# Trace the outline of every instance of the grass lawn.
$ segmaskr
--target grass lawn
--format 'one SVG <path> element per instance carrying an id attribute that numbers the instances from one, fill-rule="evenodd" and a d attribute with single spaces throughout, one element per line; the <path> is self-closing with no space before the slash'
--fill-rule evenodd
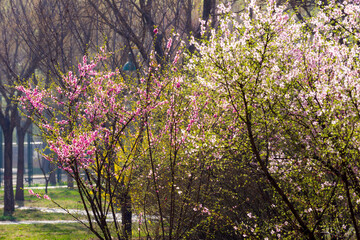
<path id="1" fill-rule="evenodd" d="M 85 227 L 78 223 L 72 223 L 70 224 L 43 224 L 21 225 L 0 225 L 0 240 L 4 239 L 20 239 L 43 240 L 47 239 L 51 240 L 56 239 L 60 239 L 64 240 L 71 239 L 97 239 L 95 235 L 88 231 Z"/>
<path id="2" fill-rule="evenodd" d="M 43 212 L 39 210 L 30 209 L 22 210 L 16 209 L 16 210 L 12 216 L 3 216 L 3 211 L 4 210 L 0 209 L 0 221 L 20 221 L 37 220 L 35 221 L 42 220 L 75 220 L 73 217 L 68 214 L 55 213 L 51 213 Z M 78 218 L 85 219 L 83 215 Z"/>
<path id="3" fill-rule="evenodd" d="M 20 240 L 86 240 L 97 240 L 98 238 L 86 228 L 82 225 L 78 223 L 72 223 L 70 224 L 43 224 L 21 225 L 0 225 L 0 240 L 16 239 Z M 140 238 L 135 231 L 133 233 L 132 240 L 145 240 L 146 238 L 143 234 Z"/>
<path id="4" fill-rule="evenodd" d="M 57 188 L 48 189 L 48 194 L 53 201 L 57 202 L 61 206 L 67 209 L 83 209 L 79 193 L 78 193 L 77 189 Z M 22 205 L 28 207 L 36 207 L 55 208 L 59 208 L 56 204 L 51 201 L 44 199 L 39 199 L 36 197 L 29 194 L 28 190 L 24 190 L 25 202 L 17 202 L 17 204 Z M 46 194 L 44 189 L 34 189 L 33 191 L 42 195 Z M 0 204 L 4 205 L 3 199 L 4 191 L 0 189 Z"/>
<path id="5" fill-rule="evenodd" d="M 98 238 L 85 227 L 79 223 L 60 223 L 58 224 L 32 224 L 10 225 L 0 225 L 0 240 L 5 239 L 37 239 L 41 240 L 46 239 L 96 239 Z M 34 220 L 74 220 L 73 217 L 67 214 L 51 213 L 46 213 L 39 210 L 30 209 L 24 210 L 16 209 L 12 217 L 3 217 L 3 209 L 0 209 L 0 221 L 9 220 L 23 221 Z M 80 197 L 77 189 L 57 188 L 48 189 L 48 194 L 52 200 L 56 201 L 61 206 L 68 209 L 83 209 Z M 24 191 L 25 201 L 17 204 L 27 207 L 58 208 L 56 204 L 51 201 L 44 199 L 39 199 L 29 194 L 27 189 Z M 137 226 L 134 223 L 133 230 L 133 239 L 145 239 L 145 237 L 138 238 Z M 42 195 L 46 194 L 44 189 L 33 189 L 34 192 Z M 3 204 L 4 191 L 0 188 L 0 204 Z M 84 220 L 86 216 L 77 216 Z"/>

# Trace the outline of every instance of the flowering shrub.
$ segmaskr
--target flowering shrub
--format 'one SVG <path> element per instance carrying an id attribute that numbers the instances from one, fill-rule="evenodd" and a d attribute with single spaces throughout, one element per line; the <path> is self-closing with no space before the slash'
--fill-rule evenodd
<path id="1" fill-rule="evenodd" d="M 192 131 L 198 127 L 200 109 L 207 105 L 199 100 L 197 93 L 191 93 L 191 89 L 183 86 L 184 78 L 179 72 L 176 66 L 180 56 L 179 50 L 169 67 L 157 65 L 155 61 L 151 62 L 148 74 L 140 80 L 141 85 L 134 85 L 121 77 L 118 71 L 111 72 L 101 71 L 100 65 L 106 58 L 106 54 L 99 55 L 89 62 L 86 56 L 76 72 L 69 72 L 50 87 L 46 88 L 30 85 L 16 87 L 24 93 L 19 99 L 29 115 L 41 130 L 51 153 L 42 155 L 75 178 L 88 219 L 87 225 L 99 238 L 110 239 L 112 235 L 110 228 L 114 227 L 119 238 L 128 238 L 131 234 L 131 210 L 133 205 L 144 219 L 149 215 L 158 217 L 162 229 L 161 236 L 172 235 L 180 236 L 185 228 L 192 228 L 191 223 L 186 220 L 197 215 L 210 212 L 206 207 L 202 207 L 202 213 L 187 212 L 199 202 L 186 204 L 194 190 L 185 189 L 183 195 L 180 189 L 184 189 L 186 184 L 190 186 L 203 183 L 194 180 L 189 170 L 187 179 L 178 177 L 186 170 L 191 154 L 186 152 L 186 144 L 192 135 Z M 117 222 L 119 210 L 122 214 L 122 227 Z M 100 232 L 93 226 L 93 220 L 101 228 Z M 165 224 L 170 224 L 170 233 L 166 233 Z M 109 218 L 113 219 L 114 225 L 105 220 Z M 148 231 L 146 220 L 143 231 Z M 167 48 L 171 47 L 172 42 L 168 41 Z M 190 165 L 194 167 L 200 163 L 196 162 Z M 175 211 L 175 207 L 182 209 Z"/>
<path id="2" fill-rule="evenodd" d="M 41 130 L 51 152 L 43 156 L 70 174 L 76 181 L 88 218 L 88 226 L 98 237 L 109 239 L 111 235 L 106 219 L 111 212 L 114 217 L 119 204 L 123 205 L 129 194 L 131 175 L 135 158 L 139 157 L 136 152 L 140 143 L 140 134 L 144 131 L 136 126 L 145 125 L 144 118 L 152 111 L 166 102 L 159 98 L 169 81 L 157 81 L 156 72 L 151 70 L 149 77 L 145 82 L 145 87 L 137 87 L 127 83 L 121 77 L 118 71 L 101 71 L 99 64 L 106 59 L 106 53 L 102 53 L 89 62 L 86 55 L 76 71 L 68 73 L 50 87 L 42 88 L 30 84 L 26 86 L 17 86 L 18 90 L 24 93 L 19 99 L 33 120 Z M 93 226 L 93 219 L 101 228 L 101 234 Z M 116 230 L 120 228 L 115 220 Z M 118 237 L 122 233 L 118 231 Z"/>
<path id="3" fill-rule="evenodd" d="M 215 116 L 219 118 L 217 135 L 218 141 L 217 155 L 222 159 L 223 164 L 238 164 L 243 167 L 244 176 L 238 178 L 236 190 L 230 190 L 230 196 L 239 200 L 222 212 L 228 216 L 239 236 L 247 237 L 290 238 L 302 236 L 311 239 L 318 238 L 324 232 L 335 235 L 350 234 L 348 229 L 352 228 L 359 238 L 355 201 L 359 199 L 358 185 L 360 180 L 357 173 L 359 168 L 358 156 L 359 134 L 359 54 L 359 19 L 360 7 L 358 2 L 331 2 L 327 5 L 319 5 L 315 16 L 301 23 L 294 16 L 284 11 L 287 6 L 277 6 L 273 0 L 260 7 L 252 0 L 239 15 L 232 13 L 229 8 L 223 5 L 218 10 L 224 16 L 219 19 L 219 27 L 210 31 L 203 30 L 203 41 L 192 39 L 191 43 L 196 47 L 197 53 L 193 55 L 186 66 L 188 71 L 197 71 L 195 78 L 199 88 L 205 92 L 209 92 L 214 105 L 222 107 Z M 246 189 L 247 185 L 260 187 L 266 200 L 260 208 L 257 202 L 258 196 L 248 200 L 242 207 L 238 206 L 242 198 L 238 194 Z M 226 199 L 218 200 L 221 205 L 225 205 Z M 225 176 L 223 184 L 229 183 Z M 243 209 L 252 209 L 247 214 Z"/>

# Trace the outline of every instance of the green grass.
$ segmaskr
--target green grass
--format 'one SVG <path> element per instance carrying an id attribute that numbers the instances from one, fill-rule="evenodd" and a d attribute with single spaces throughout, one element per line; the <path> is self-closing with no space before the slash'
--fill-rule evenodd
<path id="1" fill-rule="evenodd" d="M 52 240 L 55 239 L 61 240 L 80 239 L 97 239 L 96 236 L 89 231 L 82 225 L 78 223 L 72 223 L 70 224 L 43 224 L 21 225 L 0 225 L 0 240 L 15 239 L 45 240 L 46 239 Z"/>
<path id="2" fill-rule="evenodd" d="M 0 240 L 16 239 L 33 240 L 46 240 L 44 239 L 53 240 L 53 239 L 60 240 L 78 240 L 76 239 L 83 240 L 96 240 L 98 239 L 95 234 L 91 233 L 88 229 L 79 223 L 72 223 L 70 224 L 42 224 L 20 225 L 0 225 Z M 132 238 L 134 240 L 145 240 L 146 238 L 144 233 L 140 238 L 134 230 Z M 113 236 L 116 236 L 115 232 L 113 232 Z"/>
<path id="3" fill-rule="evenodd" d="M 57 188 L 59 189 L 48 189 L 48 194 L 53 201 L 54 201 L 64 208 L 69 209 L 83 209 L 83 207 L 80 196 L 77 189 Z M 26 189 L 24 194 L 28 196 L 25 199 L 25 207 L 27 203 L 32 205 L 30 206 L 34 206 L 54 208 L 58 207 L 56 204 L 51 201 L 43 199 L 39 199 L 35 197 L 30 195 Z M 34 192 L 43 195 L 45 194 L 45 190 L 41 189 L 41 190 L 36 189 Z"/>
<path id="4" fill-rule="evenodd" d="M 0 209 L 0 221 L 18 221 L 39 220 L 75 220 L 73 217 L 68 214 L 64 213 L 65 214 L 59 213 L 51 213 L 43 212 L 39 210 L 31 209 L 22 210 L 16 209 L 12 216 L 3 216 L 3 211 L 4 210 Z M 83 219 L 86 217 L 82 216 L 80 217 Z"/>
<path id="5" fill-rule="evenodd" d="M 63 223 L 59 224 L 32 224 L 10 225 L 0 225 L 0 240 L 5 239 L 67 239 L 98 239 L 95 235 L 88 231 L 84 226 L 79 223 Z M 24 210 L 16 209 L 12 217 L 3 217 L 3 209 L 0 209 L 0 221 L 11 220 L 21 221 L 36 220 L 74 220 L 73 217 L 67 214 L 51 213 L 45 213 L 38 210 L 31 210 L 33 209 Z M 83 209 L 79 194 L 77 189 L 58 188 L 53 190 L 53 188 L 48 190 L 48 195 L 61 206 L 68 209 Z M 29 194 L 27 189 L 24 192 L 25 198 L 25 202 L 17 203 L 27 207 L 59 208 L 56 204 L 51 201 L 44 199 L 39 199 Z M 133 239 L 141 239 L 145 239 L 144 234 L 139 238 L 138 235 L 136 223 L 133 224 Z M 33 189 L 34 192 L 43 195 L 45 193 L 44 189 Z M 3 204 L 3 199 L 4 191 L 0 191 L 0 204 Z M 81 216 L 81 220 L 85 218 L 85 216 Z"/>
<path id="6" fill-rule="evenodd" d="M 81 202 L 80 196 L 77 189 L 58 188 L 48 189 L 48 194 L 52 200 L 53 200 L 61 206 L 67 209 L 83 209 L 83 206 Z M 17 204 L 28 207 L 35 207 L 56 208 L 60 208 L 56 204 L 51 201 L 44 199 L 39 199 L 36 197 L 29 194 L 28 190 L 24 190 L 25 202 L 17 202 Z M 33 191 L 42 195 L 46 194 L 44 189 L 34 189 Z M 0 204 L 4 204 L 3 199 L 4 191 L 0 191 Z"/>

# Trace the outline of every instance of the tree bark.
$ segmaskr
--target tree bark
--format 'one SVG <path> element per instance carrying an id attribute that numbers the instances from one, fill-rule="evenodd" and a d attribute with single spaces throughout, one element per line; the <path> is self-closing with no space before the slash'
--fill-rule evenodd
<path id="1" fill-rule="evenodd" d="M 14 195 L 13 191 L 12 172 L 12 143 L 13 137 L 12 139 L 13 128 L 10 127 L 10 123 L 8 119 L 6 126 L 8 126 L 7 127 L 3 129 L 5 142 L 5 145 L 4 172 L 4 216 L 11 216 L 13 213 L 15 209 Z"/>
<path id="2" fill-rule="evenodd" d="M 25 136 L 26 132 L 21 129 L 17 128 L 18 146 L 18 159 L 17 176 L 16 189 L 15 200 L 18 201 L 24 201 L 24 189 L 23 191 L 24 185 L 24 160 L 25 156 L 24 151 L 24 146 Z"/>
<path id="3" fill-rule="evenodd" d="M 74 183 L 73 179 L 69 173 L 67 173 L 67 187 L 70 188 L 74 188 Z"/>
<path id="4" fill-rule="evenodd" d="M 214 15 L 215 12 L 216 4 L 216 0 L 204 0 L 203 3 L 203 7 L 202 18 L 206 23 L 207 24 L 212 14 Z M 202 35 L 201 34 L 201 26 L 199 25 L 196 30 L 194 34 L 194 37 L 197 39 L 201 39 Z M 195 49 L 194 45 L 190 45 L 188 49 L 192 54 L 195 50 Z M 215 25 L 216 19 L 213 15 L 212 23 L 212 27 L 216 26 Z"/>
<path id="5" fill-rule="evenodd" d="M 54 186 L 55 184 L 56 186 L 56 168 L 57 168 L 55 164 L 51 163 L 50 162 L 49 169 L 50 173 L 49 174 L 49 178 L 50 184 Z"/>
<path id="6" fill-rule="evenodd" d="M 131 197 L 126 189 L 126 193 L 125 191 L 124 196 L 123 202 L 121 208 L 122 219 L 123 231 L 125 239 L 131 239 L 132 235 L 132 216 Z"/>
<path id="7" fill-rule="evenodd" d="M 206 23 L 209 19 L 211 14 L 213 14 L 215 10 L 216 6 L 216 0 L 204 0 L 203 7 L 203 14 L 202 19 L 206 21 Z"/>

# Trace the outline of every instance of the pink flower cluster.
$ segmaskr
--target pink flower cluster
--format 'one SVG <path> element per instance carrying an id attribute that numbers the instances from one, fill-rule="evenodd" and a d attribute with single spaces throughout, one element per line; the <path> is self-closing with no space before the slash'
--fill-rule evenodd
<path id="1" fill-rule="evenodd" d="M 44 92 L 38 89 L 40 88 L 36 87 L 34 89 L 28 88 L 23 87 L 25 86 L 18 86 L 15 88 L 26 95 L 21 97 L 20 97 L 19 101 L 24 103 L 24 104 L 28 103 L 31 105 L 27 107 L 31 108 L 28 110 L 32 110 L 35 109 L 41 113 L 46 107 L 47 106 L 43 103 L 44 93 Z"/>
<path id="2" fill-rule="evenodd" d="M 60 137 L 53 141 L 49 141 L 49 146 L 52 151 L 57 155 L 57 160 L 62 167 L 67 171 L 71 172 L 73 170 L 69 167 L 75 160 L 79 166 L 79 167 L 84 168 L 90 165 L 93 161 L 93 155 L 95 151 L 95 147 L 93 143 L 97 138 L 99 134 L 95 131 L 91 133 L 85 133 L 75 134 L 74 132 L 70 134 L 70 139 L 68 140 Z"/>
<path id="3" fill-rule="evenodd" d="M 30 195 L 36 196 L 37 198 L 41 199 L 42 197 L 40 194 L 36 193 L 34 193 L 32 189 L 29 189 L 28 191 Z M 44 194 L 43 197 L 44 199 L 51 200 L 51 199 L 48 195 Z"/>

